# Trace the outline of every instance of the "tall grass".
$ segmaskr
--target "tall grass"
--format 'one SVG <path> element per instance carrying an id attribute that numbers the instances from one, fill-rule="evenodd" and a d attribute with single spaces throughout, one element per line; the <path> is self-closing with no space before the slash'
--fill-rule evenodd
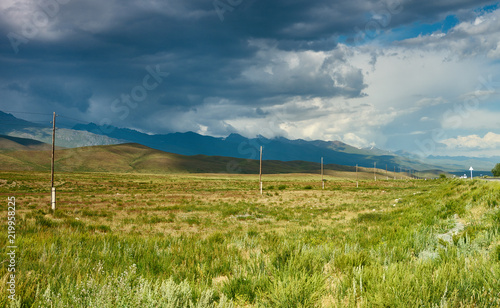
<path id="1" fill-rule="evenodd" d="M 53 215 L 47 209 L 47 200 L 36 193 L 41 185 L 35 175 L 0 174 L 12 181 L 22 183 L 22 190 L 14 192 L 18 201 L 17 228 L 17 302 L 7 300 L 6 282 L 8 277 L 6 262 L 0 269 L 0 306 L 27 307 L 377 307 L 473 307 L 500 306 L 500 210 L 495 202 L 499 197 L 499 184 L 476 181 L 394 181 L 360 182 L 360 189 L 354 189 L 349 181 L 328 182 L 332 189 L 321 190 L 317 185 L 295 179 L 281 179 L 272 185 L 287 185 L 284 189 L 265 197 L 260 196 L 253 180 L 227 181 L 215 176 L 195 178 L 191 176 L 153 177 L 142 175 L 69 174 L 59 195 L 66 201 Z M 441 243 L 436 236 L 453 228 L 457 220 L 467 225 L 450 243 Z M 0 241 L 7 244 L 6 226 L 2 226 Z M 111 193 L 95 182 L 97 178 L 112 189 Z M 0 193 L 13 193 L 6 187 L 0 187 Z M 75 186 L 81 194 L 74 196 Z M 311 185 L 312 189 L 304 189 L 304 184 Z"/>

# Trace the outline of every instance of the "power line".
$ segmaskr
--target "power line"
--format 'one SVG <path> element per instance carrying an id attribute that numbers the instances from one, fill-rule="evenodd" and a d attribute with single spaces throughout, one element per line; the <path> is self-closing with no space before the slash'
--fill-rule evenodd
<path id="1" fill-rule="evenodd" d="M 0 123 L 0 126 L 14 126 L 29 127 L 25 124 L 17 123 L 2 123 L 4 122 Z M 39 123 L 33 122 L 32 123 L 36 124 L 40 124 L 40 126 L 45 127 L 45 126 L 47 127 L 51 126 L 49 125 L 50 121 L 41 122 L 41 120 Z M 43 124 L 48 124 L 46 125 L 41 125 Z"/>
<path id="2" fill-rule="evenodd" d="M 21 120 L 21 121 L 33 123 L 50 123 L 50 121 L 48 120 L 43 120 L 29 121 Z M 19 123 L 19 120 L 1 120 L 0 123 Z"/>
<path id="3" fill-rule="evenodd" d="M 14 113 L 27 114 L 42 115 L 46 115 L 50 116 L 53 114 L 45 113 L 37 113 L 31 112 L 19 111 L 3 110 L 2 111 L 2 112 L 7 113 Z"/>
<path id="4" fill-rule="evenodd" d="M 81 120 L 74 118 L 61 115 L 58 114 L 58 117 L 69 119 L 74 121 L 82 123 L 87 124 L 90 122 L 82 120 Z"/>
<path id="5" fill-rule="evenodd" d="M 1 111 L 5 113 L 13 113 L 24 114 L 39 115 L 52 116 L 52 114 L 48 113 L 44 113 L 30 112 L 22 111 L 4 110 L 0 110 Z M 87 124 L 90 122 L 79 119 L 77 119 L 72 117 L 68 117 L 63 115 L 58 114 L 57 116 L 72 120 L 78 122 L 86 124 Z M 31 122 L 36 122 L 34 121 L 28 121 Z M 6 121 L 1 121 L 4 122 Z"/>

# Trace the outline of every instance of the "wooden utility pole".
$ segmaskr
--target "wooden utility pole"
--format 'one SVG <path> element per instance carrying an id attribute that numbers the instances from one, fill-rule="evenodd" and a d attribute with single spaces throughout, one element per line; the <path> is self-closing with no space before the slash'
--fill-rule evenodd
<path id="1" fill-rule="evenodd" d="M 262 175 L 262 146 L 260 146 L 260 162 L 259 175 L 260 191 L 261 196 L 263 193 Z"/>
<path id="2" fill-rule="evenodd" d="M 323 163 L 323 157 L 321 157 L 321 177 L 322 185 L 322 189 L 324 189 L 324 178 Z"/>
<path id="3" fill-rule="evenodd" d="M 376 161 L 374 164 L 374 179 L 376 182 Z"/>
<path id="4" fill-rule="evenodd" d="M 356 164 L 356 181 L 357 189 L 359 187 L 358 178 L 358 164 Z"/>
<path id="5" fill-rule="evenodd" d="M 53 119 L 52 124 L 53 124 L 52 137 L 52 149 L 51 170 L 51 207 L 53 211 L 55 211 L 56 205 L 56 190 L 54 186 L 54 175 L 55 155 L 55 126 L 56 114 L 54 111 L 53 115 Z"/>

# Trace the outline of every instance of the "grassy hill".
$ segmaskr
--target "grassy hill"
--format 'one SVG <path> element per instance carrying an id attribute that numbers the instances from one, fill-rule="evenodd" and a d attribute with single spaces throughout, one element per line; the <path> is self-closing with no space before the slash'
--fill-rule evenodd
<path id="1" fill-rule="evenodd" d="M 0 151 L 7 151 L 30 150 L 50 150 L 52 146 L 46 143 L 31 139 L 15 137 L 4 135 L 0 135 Z"/>
<path id="2" fill-rule="evenodd" d="M 97 146 L 57 150 L 55 169 L 60 172 L 107 172 L 130 173 L 231 173 L 256 174 L 259 170 L 259 162 L 255 160 L 203 155 L 187 156 L 160 151 L 139 144 L 130 143 L 126 144 Z M 43 151 L 16 151 L 0 152 L 0 170 L 33 171 L 49 171 L 51 155 L 49 150 Z M 320 173 L 320 163 L 297 161 L 286 162 L 269 160 L 264 160 L 263 165 L 263 173 L 267 174 L 288 173 Z M 345 176 L 348 172 L 352 177 L 356 167 L 329 164 L 324 166 L 325 174 L 335 176 Z M 373 169 L 365 168 L 359 168 L 360 178 L 373 176 Z M 381 177 L 385 175 L 385 170 L 378 170 Z M 388 176 L 393 177 L 391 172 Z"/>

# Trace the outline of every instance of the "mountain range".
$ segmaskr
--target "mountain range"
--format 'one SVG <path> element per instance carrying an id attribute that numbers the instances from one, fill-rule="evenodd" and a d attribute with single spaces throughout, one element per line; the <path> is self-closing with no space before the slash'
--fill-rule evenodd
<path id="1" fill-rule="evenodd" d="M 191 156 L 195 155 L 218 156 L 252 160 L 259 159 L 259 148 L 263 146 L 263 159 L 279 161 L 301 161 L 318 163 L 322 156 L 325 164 L 330 164 L 373 168 L 375 164 L 378 168 L 398 171 L 398 168 L 416 170 L 434 170 L 438 169 L 449 172 L 461 172 L 468 169 L 470 165 L 474 165 L 476 170 L 487 170 L 482 173 L 487 174 L 500 159 L 495 158 L 447 157 L 430 157 L 424 160 L 420 160 L 408 153 L 401 152 L 395 153 L 375 148 L 357 148 L 339 141 L 304 140 L 300 139 L 290 140 L 282 137 L 270 138 L 259 136 L 255 138 L 247 138 L 238 134 L 232 134 L 223 138 L 201 135 L 193 132 L 162 134 L 147 134 L 132 129 L 112 127 L 101 127 L 92 123 L 87 124 L 77 124 L 70 129 L 64 128 L 57 129 L 56 138 L 56 145 L 60 147 L 71 148 L 100 145 L 106 145 L 126 143 L 137 143 L 158 150 L 171 153 Z M 41 142 L 50 143 L 52 131 L 49 127 L 19 119 L 10 114 L 0 112 L 0 134 L 37 140 Z"/>
<path id="2" fill-rule="evenodd" d="M 150 173 L 226 173 L 259 174 L 259 161 L 227 157 L 198 155 L 188 156 L 160 151 L 136 143 L 124 143 L 115 145 L 92 146 L 67 149 L 59 149 L 56 154 L 55 167 L 56 172 L 112 172 L 125 173 L 129 172 Z M 30 148 L 32 149 L 14 150 L 10 151 L 6 150 L 0 151 L 0 170 L 21 171 L 49 171 L 51 167 L 51 150 Z M 319 163 L 299 161 L 286 162 L 269 160 L 265 162 L 263 173 L 319 173 L 320 167 Z M 352 174 L 355 168 L 341 165 L 329 164 L 324 166 L 325 174 L 332 175 L 342 173 L 348 173 Z M 21 144 L 33 143 L 31 139 L 17 138 L 15 140 Z M 371 175 L 371 170 L 364 170 L 361 167 L 360 172 Z M 0 147 L 2 144 L 2 140 L 7 138 L 0 136 Z"/>

